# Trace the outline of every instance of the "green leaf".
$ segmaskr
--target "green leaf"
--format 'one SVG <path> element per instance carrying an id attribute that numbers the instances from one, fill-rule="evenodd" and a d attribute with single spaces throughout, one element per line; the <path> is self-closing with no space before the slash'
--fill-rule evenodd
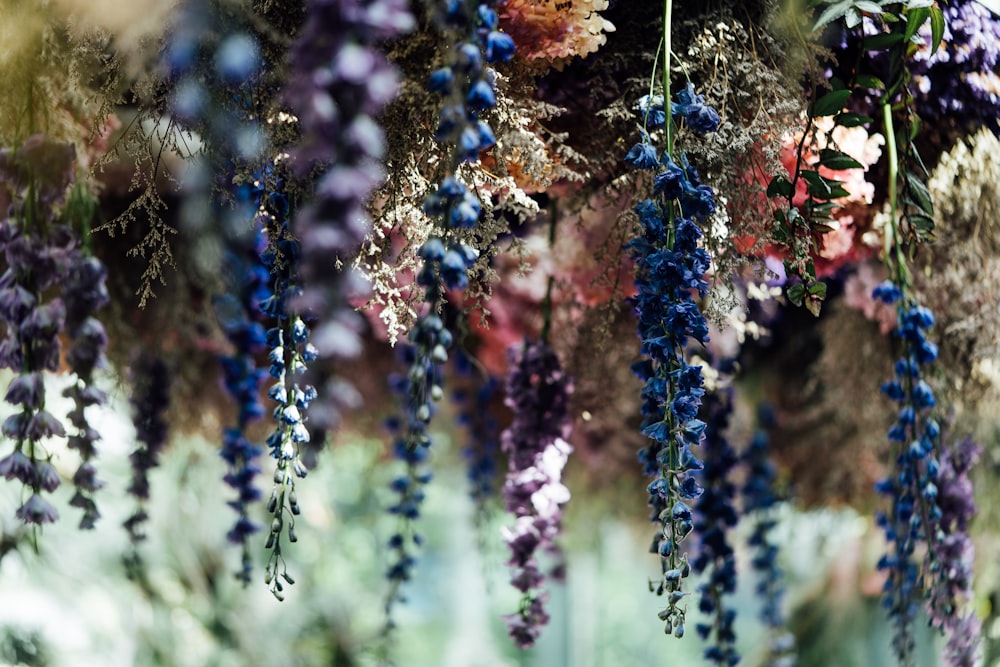
<path id="1" fill-rule="evenodd" d="M 933 204 L 930 194 L 926 186 L 920 179 L 920 178 L 911 172 L 906 172 L 906 179 L 909 190 L 915 205 L 919 207 L 923 213 L 929 216 L 933 216 L 934 211 Z"/>
<path id="2" fill-rule="evenodd" d="M 824 95 L 811 105 L 809 109 L 809 116 L 816 117 L 830 116 L 839 113 L 844 107 L 851 93 L 850 89 L 842 89 L 833 91 Z"/>
<path id="3" fill-rule="evenodd" d="M 922 236 L 933 231 L 935 227 L 935 223 L 932 217 L 920 214 L 913 214 L 906 217 L 909 223 L 913 227 L 914 231 L 918 236 Z"/>
<path id="4" fill-rule="evenodd" d="M 882 14 L 882 7 L 876 3 L 869 0 L 858 0 L 854 3 L 854 7 L 858 10 L 875 14 Z"/>
<path id="5" fill-rule="evenodd" d="M 898 43 L 902 42 L 904 38 L 902 34 L 898 33 L 887 33 L 869 37 L 864 40 L 864 45 L 865 51 L 875 51 L 886 50 Z"/>
<path id="6" fill-rule="evenodd" d="M 859 74 L 855 76 L 854 82 L 856 88 L 865 89 L 872 89 L 881 90 L 885 88 L 885 84 L 878 78 L 872 75 L 866 74 Z"/>
<path id="7" fill-rule="evenodd" d="M 919 8 L 907 13 L 907 24 L 904 36 L 904 40 L 909 40 L 915 36 L 920 28 L 930 15 L 930 10 L 927 8 Z"/>
<path id="8" fill-rule="evenodd" d="M 816 282 L 809 285 L 806 291 L 811 296 L 821 299 L 825 299 L 827 295 L 827 285 L 823 282 Z"/>
<path id="9" fill-rule="evenodd" d="M 860 162 L 845 153 L 831 149 L 822 149 L 820 152 L 820 159 L 819 164 L 830 169 L 835 170 L 856 169 L 865 167 Z"/>
<path id="10" fill-rule="evenodd" d="M 834 119 L 837 124 L 847 128 L 856 127 L 864 125 L 873 122 L 873 118 L 855 113 L 845 112 L 836 115 Z"/>
<path id="11" fill-rule="evenodd" d="M 815 298 L 810 298 L 805 301 L 805 306 L 807 309 L 813 316 L 818 318 L 820 314 L 822 306 L 822 300 Z"/>
<path id="12" fill-rule="evenodd" d="M 854 8 L 852 7 L 847 10 L 845 17 L 845 25 L 850 29 L 854 28 L 862 22 L 862 15 Z"/>
<path id="13" fill-rule="evenodd" d="M 805 292 L 805 287 L 801 284 L 790 285 L 787 291 L 787 296 L 792 303 L 797 306 L 801 306 L 802 304 Z"/>
<path id="14" fill-rule="evenodd" d="M 820 224 L 814 223 L 812 226 L 812 230 L 817 233 L 825 234 L 834 231 L 834 228 L 829 225 L 825 224 Z"/>
<path id="15" fill-rule="evenodd" d="M 931 27 L 932 31 L 931 46 L 932 55 L 938 48 L 942 41 L 945 27 L 945 21 L 942 10 L 939 6 L 935 6 L 930 9 Z"/>
<path id="16" fill-rule="evenodd" d="M 786 197 L 790 197 L 793 191 L 791 183 L 785 178 L 781 176 L 775 176 L 771 181 L 768 186 L 766 193 L 769 198 L 773 198 L 779 196 Z"/>
<path id="17" fill-rule="evenodd" d="M 820 15 L 812 29 L 815 32 L 824 26 L 841 17 L 845 14 L 852 4 L 851 0 L 842 0 L 830 6 Z"/>

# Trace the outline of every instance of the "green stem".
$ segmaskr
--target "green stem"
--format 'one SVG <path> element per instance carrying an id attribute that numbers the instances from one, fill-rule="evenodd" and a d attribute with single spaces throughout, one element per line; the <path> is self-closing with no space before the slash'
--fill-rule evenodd
<path id="1" fill-rule="evenodd" d="M 893 276 L 894 282 L 904 291 L 910 284 L 910 277 L 899 234 L 897 221 L 898 215 L 898 193 L 897 189 L 899 169 L 898 153 L 891 106 L 888 102 L 884 102 L 882 106 L 889 165 L 889 177 L 890 233 L 884 235 L 884 246 L 885 260 Z"/>
<path id="2" fill-rule="evenodd" d="M 666 149 L 669 155 L 673 157 L 672 115 L 670 106 L 671 94 L 670 81 L 672 48 L 671 47 L 672 5 L 672 0 L 664 0 L 663 17 L 663 61 L 662 82 L 664 98 L 664 105 L 666 140 Z"/>

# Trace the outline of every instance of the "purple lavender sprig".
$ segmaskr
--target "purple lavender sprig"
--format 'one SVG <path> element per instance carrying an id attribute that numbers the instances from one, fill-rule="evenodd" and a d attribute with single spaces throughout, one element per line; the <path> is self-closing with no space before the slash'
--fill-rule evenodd
<path id="1" fill-rule="evenodd" d="M 942 450 L 937 484 L 938 490 L 938 506 L 941 514 L 938 524 L 940 531 L 935 543 L 929 595 L 925 603 L 932 625 L 941 629 L 948 637 L 944 653 L 945 663 L 951 667 L 973 667 L 977 662 L 982 631 L 981 624 L 974 611 L 965 609 L 972 597 L 974 545 L 968 534 L 968 528 L 976 512 L 972 481 L 969 476 L 983 449 L 967 437 Z"/>
<path id="2" fill-rule="evenodd" d="M 666 151 L 660 155 L 645 128 L 666 120 L 662 97 L 639 103 L 644 117 L 643 140 L 629 151 L 624 160 L 642 170 L 654 170 L 653 199 L 642 200 L 636 208 L 643 234 L 628 244 L 635 263 L 637 295 L 634 300 L 644 359 L 633 365 L 633 370 L 643 382 L 642 432 L 652 443 L 638 453 L 646 474 L 656 478 L 647 487 L 652 520 L 660 525 L 651 550 L 661 556 L 661 580 L 650 587 L 659 595 L 667 593 L 667 607 L 658 613 L 669 635 L 684 636 L 686 608 L 678 605 L 685 595 L 681 586 L 692 570 L 680 545 L 693 529 L 691 505 L 701 492 L 692 474 L 704 467 L 692 449 L 701 443 L 706 425 L 697 416 L 704 390 L 701 367 L 688 365 L 684 351 L 690 339 L 703 345 L 708 342 L 708 324 L 692 295 L 705 295 L 709 286 L 704 277 L 712 259 L 699 244 L 702 234 L 698 222 L 705 224 L 715 209 L 715 191 L 701 183 L 697 172 L 682 154 L 679 165 Z M 689 86 L 671 106 L 672 119 L 685 118 L 695 129 L 716 130 L 719 118 Z"/>
<path id="3" fill-rule="evenodd" d="M 89 407 L 106 404 L 106 393 L 94 385 L 94 371 L 106 363 L 104 354 L 108 341 L 104 327 L 94 314 L 110 302 L 106 286 L 107 271 L 101 260 L 77 252 L 64 285 L 64 299 L 67 304 L 66 329 L 71 345 L 67 355 L 67 363 L 77 378 L 62 394 L 72 399 L 75 404 L 67 419 L 77 431 L 69 435 L 68 446 L 79 451 L 81 463 L 73 477 L 76 490 L 69 504 L 84 511 L 79 525 L 81 529 L 92 529 L 100 515 L 92 494 L 104 485 L 96 477 L 96 469 L 92 462 L 97 453 L 95 443 L 101 439 L 100 435 L 88 422 L 85 411 Z"/>
<path id="4" fill-rule="evenodd" d="M 549 618 L 545 608 L 548 595 L 544 588 L 546 578 L 541 569 L 536 555 L 544 551 L 556 556 L 557 562 L 549 576 L 560 579 L 563 571 L 563 556 L 555 540 L 561 531 L 561 506 L 569 500 L 570 492 L 561 482 L 562 472 L 572 448 L 567 441 L 570 433 L 569 401 L 573 386 L 572 380 L 563 370 L 556 354 L 546 342 L 527 342 L 509 350 L 510 369 L 506 385 L 506 403 L 514 413 L 512 423 L 501 435 L 502 449 L 508 455 L 509 467 L 503 489 L 506 511 L 514 517 L 514 525 L 503 529 L 504 538 L 511 553 L 508 563 L 513 569 L 511 584 L 523 594 L 518 611 L 504 617 L 510 635 L 521 649 L 533 645 Z"/>
<path id="5" fill-rule="evenodd" d="M 736 614 L 735 608 L 726 604 L 726 597 L 735 593 L 737 580 L 735 554 L 726 533 L 738 523 L 738 514 L 733 504 L 737 488 L 730 478 L 739 458 L 724 436 L 732 410 L 732 388 L 722 388 L 708 395 L 701 409 L 707 423 L 704 435 L 704 468 L 697 476 L 704 489 L 699 489 L 694 477 L 688 477 L 691 495 L 699 493 L 694 515 L 694 532 L 699 538 L 699 548 L 690 564 L 696 574 L 707 573 L 707 581 L 700 586 L 699 611 L 710 616 L 710 621 L 696 624 L 696 630 L 701 638 L 709 642 L 704 653 L 705 658 L 715 664 L 730 667 L 741 660 L 735 646 L 736 637 L 733 625 Z"/>

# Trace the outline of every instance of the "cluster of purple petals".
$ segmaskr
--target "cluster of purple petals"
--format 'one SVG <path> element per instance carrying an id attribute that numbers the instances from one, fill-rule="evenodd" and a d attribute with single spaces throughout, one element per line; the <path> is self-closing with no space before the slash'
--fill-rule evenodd
<path id="1" fill-rule="evenodd" d="M 84 511 L 79 525 L 81 529 L 92 529 L 100 515 L 92 494 L 104 485 L 97 478 L 92 460 L 96 455 L 95 443 L 101 439 L 100 434 L 89 424 L 85 412 L 88 407 L 106 404 L 106 393 L 94 385 L 94 372 L 106 363 L 104 356 L 108 341 L 104 327 L 94 314 L 110 301 L 106 286 L 107 269 L 98 259 L 77 253 L 70 267 L 63 289 L 63 297 L 66 304 L 66 331 L 71 344 L 67 356 L 68 365 L 76 376 L 76 381 L 64 390 L 63 395 L 72 399 L 75 406 L 66 417 L 76 431 L 68 436 L 68 447 L 79 452 L 81 463 L 73 477 L 76 490 L 69 504 Z"/>
<path id="2" fill-rule="evenodd" d="M 132 470 L 132 480 L 126 491 L 138 500 L 137 510 L 123 523 L 134 546 L 146 538 L 141 526 L 149 518 L 144 507 L 150 496 L 149 471 L 158 465 L 159 457 L 168 440 L 168 425 L 165 416 L 170 400 L 170 376 L 166 364 L 160 359 L 142 353 L 133 364 L 131 371 L 132 395 L 130 399 L 136 433 L 137 446 L 130 455 Z"/>
<path id="3" fill-rule="evenodd" d="M 399 76 L 378 47 L 382 42 L 414 28 L 405 0 L 310 0 L 306 6 L 306 21 L 290 51 L 290 75 L 283 96 L 298 120 L 302 135 L 292 149 L 293 168 L 304 178 L 320 170 L 310 202 L 296 212 L 293 231 L 302 244 L 298 271 L 304 290 L 292 301 L 294 310 L 315 319 L 312 340 L 321 357 L 354 358 L 361 352 L 361 322 L 348 297 L 365 292 L 363 281 L 350 266 L 369 229 L 365 206 L 374 188 L 381 184 L 385 173 L 380 163 L 385 151 L 385 137 L 375 118 L 396 95 Z M 322 397 L 323 423 L 334 429 L 345 407 L 336 396 Z"/>
<path id="4" fill-rule="evenodd" d="M 561 527 L 561 506 L 569 500 L 569 491 L 561 482 L 562 472 L 572 448 L 567 441 L 571 427 L 569 408 L 572 380 L 563 370 L 556 354 L 546 342 L 527 342 L 509 351 L 510 369 L 506 385 L 506 403 L 513 413 L 512 424 L 501 434 L 501 447 L 508 456 L 509 468 L 502 491 L 507 512 L 514 517 L 514 525 L 503 529 L 503 535 L 511 554 L 507 564 L 513 568 L 511 584 L 523 594 L 519 611 L 504 617 L 510 635 L 521 648 L 533 645 L 548 618 L 545 608 L 547 593 L 543 588 L 546 580 L 537 558 L 538 553 L 548 552 L 556 558 L 556 566 L 549 575 L 557 579 L 562 577 L 562 554 L 556 543 Z"/>
<path id="5" fill-rule="evenodd" d="M 73 178 L 74 148 L 70 145 L 52 141 L 43 135 L 33 135 L 17 148 L 0 151 L 0 184 L 10 204 L 0 225 L 0 246 L 5 268 L 0 278 L 0 316 L 6 332 L 0 347 L 0 366 L 17 372 L 4 397 L 6 402 L 21 409 L 2 422 L 2 436 L 14 442 L 14 452 L 0 460 L 0 474 L 8 480 L 17 479 L 31 495 L 16 511 L 16 517 L 29 524 L 54 523 L 59 514 L 41 492 L 52 492 L 62 482 L 44 449 L 44 440 L 67 435 L 62 422 L 45 409 L 45 373 L 59 371 L 61 349 L 60 336 L 69 327 L 74 346 L 68 358 L 75 371 L 91 370 L 100 361 L 104 340 L 103 327 L 87 315 L 106 301 L 101 263 L 83 258 L 74 231 L 55 222 L 57 208 L 62 204 Z M 70 416 L 74 425 L 86 425 L 80 401 L 93 404 L 103 401 L 103 394 L 89 387 Z M 95 490 L 99 485 L 91 468 L 84 467 L 77 474 L 79 484 Z M 88 432 L 91 441 L 100 438 L 95 432 Z"/>
<path id="6" fill-rule="evenodd" d="M 725 604 L 725 596 L 735 593 L 737 581 L 735 555 L 728 538 L 728 531 L 738 523 L 738 515 L 734 505 L 736 486 L 731 480 L 732 471 L 740 460 L 725 436 L 732 410 L 732 389 L 720 389 L 706 396 L 701 411 L 707 423 L 703 440 L 704 468 L 697 476 L 703 488 L 697 490 L 697 482 L 691 481 L 692 492 L 700 492 L 695 510 L 693 529 L 699 540 L 698 551 L 690 563 L 695 574 L 706 574 L 706 582 L 700 586 L 699 610 L 711 619 L 707 622 L 696 624 L 697 635 L 708 642 L 704 655 L 712 663 L 729 667 L 738 663 L 740 659 L 735 647 L 736 637 L 733 625 L 736 614 L 735 609 Z M 686 490 L 681 488 L 682 498 Z"/>
<path id="7" fill-rule="evenodd" d="M 497 459 L 500 449 L 500 424 L 492 410 L 493 401 L 500 395 L 501 383 L 491 375 L 481 378 L 480 373 L 473 361 L 462 350 L 453 355 L 455 372 L 458 376 L 467 378 L 475 384 L 469 388 L 463 387 L 452 392 L 453 401 L 458 409 L 457 421 L 467 430 L 468 441 L 462 452 L 467 464 L 467 477 L 470 488 L 470 495 L 476 508 L 477 521 L 485 517 L 487 503 L 497 495 Z"/>
<path id="8" fill-rule="evenodd" d="M 773 410 L 763 405 L 758 411 L 758 425 L 742 458 L 748 473 L 741 491 L 744 513 L 753 516 L 753 526 L 747 542 L 752 551 L 751 566 L 758 578 L 754 589 L 761 603 L 760 618 L 771 633 L 768 649 L 768 663 L 774 667 L 790 667 L 795 663 L 794 652 L 795 638 L 787 631 L 786 620 L 782 608 L 782 601 L 785 591 L 784 574 L 778 563 L 779 550 L 772 540 L 771 533 L 777 522 L 769 513 L 781 499 L 775 490 L 777 471 L 771 456 L 768 429 L 772 427 L 774 419 Z"/>
<path id="9" fill-rule="evenodd" d="M 268 375 L 267 369 L 257 368 L 256 358 L 267 349 L 265 323 L 268 319 L 261 306 L 271 295 L 271 276 L 261 257 L 267 243 L 263 227 L 263 216 L 256 216 L 254 235 L 247 237 L 231 238 L 225 261 L 230 282 L 227 293 L 215 298 L 216 314 L 223 332 L 233 348 L 232 353 L 219 358 L 225 390 L 236 403 L 237 411 L 236 423 L 223 431 L 223 441 L 220 453 L 228 468 L 223 481 L 238 494 L 228 504 L 239 514 L 226 539 L 242 548 L 241 568 L 235 575 L 245 584 L 249 583 L 252 564 L 248 539 L 262 527 L 249 517 L 249 507 L 261 498 L 261 492 L 253 483 L 261 469 L 257 461 L 264 448 L 249 439 L 247 432 L 248 426 L 264 417 L 265 410 L 260 398 L 260 389 Z M 265 194 L 263 175 L 259 179 L 238 189 L 236 196 L 238 202 L 251 201 L 258 207 Z"/>
<path id="10" fill-rule="evenodd" d="M 287 571 L 282 553 L 282 536 L 286 535 L 289 542 L 297 542 L 294 517 L 300 514 L 294 479 L 306 477 L 308 470 L 303 460 L 303 451 L 312 438 L 306 423 L 310 405 L 317 399 L 317 389 L 306 379 L 309 368 L 320 356 L 310 339 L 310 325 L 290 304 L 301 295 L 298 271 L 301 255 L 301 245 L 291 234 L 288 222 L 290 214 L 289 203 L 280 178 L 274 190 L 260 200 L 270 243 L 261 258 L 273 281 L 273 289 L 267 298 L 260 302 L 260 308 L 274 325 L 265 332 L 265 346 L 268 350 L 268 373 L 273 382 L 268 390 L 268 396 L 275 405 L 272 412 L 274 428 L 266 441 L 269 454 L 275 461 L 274 485 L 266 508 L 273 516 L 265 548 L 271 551 L 264 576 L 276 598 L 283 601 L 283 579 L 286 584 L 294 583 Z"/>
<path id="11" fill-rule="evenodd" d="M 941 7 L 945 18 L 944 45 L 932 54 L 929 49 L 919 50 L 908 65 L 913 79 L 912 91 L 916 101 L 918 114 L 925 120 L 950 119 L 976 127 L 983 125 L 1000 134 L 1000 19 L 982 4 L 974 0 L 954 0 Z M 929 26 L 920 32 L 928 43 L 930 39 Z"/>
<path id="12" fill-rule="evenodd" d="M 689 366 L 684 352 L 690 340 L 705 346 L 708 342 L 708 324 L 695 298 L 707 294 L 708 284 L 703 277 L 711 264 L 709 254 L 698 245 L 703 233 L 698 223 L 705 223 L 715 209 L 715 191 L 701 183 L 697 172 L 682 155 L 679 165 L 667 152 L 659 153 L 645 133 L 642 141 L 631 149 L 624 160 L 640 169 L 653 171 L 654 198 L 642 201 L 635 207 L 643 233 L 628 244 L 636 266 L 634 304 L 644 359 L 632 365 L 633 372 L 643 381 L 642 431 L 652 442 L 638 453 L 645 472 L 655 480 L 647 486 L 652 521 L 661 525 L 651 549 L 661 557 L 662 577 L 655 589 L 658 594 L 667 594 L 668 606 L 659 614 L 669 635 L 684 636 L 685 608 L 677 604 L 683 599 L 682 584 L 692 569 L 678 546 L 693 530 L 691 503 L 702 493 L 693 474 L 704 466 L 692 449 L 701 444 L 706 424 L 697 417 L 704 392 L 701 366 Z M 679 110 L 701 103 L 690 88 L 678 96 Z M 655 111 L 655 102 L 641 105 L 647 107 L 647 115 Z"/>
<path id="13" fill-rule="evenodd" d="M 983 449 L 968 437 L 942 449 L 938 479 L 938 506 L 940 510 L 939 531 L 933 546 L 929 596 L 927 600 L 927 609 L 933 625 L 942 629 L 948 636 L 944 659 L 950 667 L 971 667 L 976 666 L 982 628 L 974 612 L 965 608 L 972 596 L 974 546 L 968 534 L 968 528 L 976 512 L 972 482 L 969 475 Z"/>
<path id="14" fill-rule="evenodd" d="M 921 593 L 921 568 L 917 560 L 917 549 L 920 544 L 933 545 L 940 528 L 941 515 L 938 480 L 940 465 L 937 457 L 941 426 L 928 413 L 937 404 L 933 392 L 923 377 L 923 368 L 937 359 L 938 347 L 927 338 L 927 331 L 935 322 L 930 310 L 904 298 L 900 286 L 888 281 L 874 288 L 873 297 L 887 304 L 897 304 L 898 314 L 896 335 L 902 340 L 903 356 L 895 363 L 895 378 L 882 385 L 882 393 L 899 405 L 896 422 L 889 430 L 888 437 L 895 447 L 896 457 L 891 475 L 877 484 L 877 490 L 891 500 L 890 514 L 880 514 L 877 519 L 890 545 L 890 552 L 880 559 L 878 568 L 888 573 L 883 592 L 883 604 L 895 628 L 893 647 L 902 665 L 912 661 L 914 646 L 911 630 Z M 933 547 L 928 553 L 933 556 Z"/>

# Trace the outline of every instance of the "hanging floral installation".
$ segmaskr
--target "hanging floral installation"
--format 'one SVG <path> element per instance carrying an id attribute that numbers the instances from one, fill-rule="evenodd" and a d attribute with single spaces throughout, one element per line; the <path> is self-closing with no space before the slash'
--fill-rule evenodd
<path id="1" fill-rule="evenodd" d="M 974 483 L 992 482 L 1000 443 L 1000 21 L 995 4 L 973 0 L 759 0 L 743 3 L 643 3 L 624 0 L 226 0 L 129 3 L 9 0 L 0 11 L 0 251 L 0 366 L 7 369 L 0 472 L 21 500 L 1 511 L 19 525 L 14 538 L 44 550 L 46 525 L 71 519 L 88 531 L 121 530 L 102 521 L 102 495 L 121 493 L 102 480 L 102 435 L 95 421 L 114 387 L 125 393 L 135 427 L 125 561 L 129 577 L 150 588 L 143 552 L 160 456 L 178 434 L 197 432 L 214 444 L 224 469 L 230 517 L 231 571 L 246 588 L 262 582 L 283 605 L 294 605 L 296 521 L 310 509 L 309 473 L 352 432 L 379 434 L 381 464 L 393 470 L 384 508 L 396 528 L 379 538 L 385 575 L 383 651 L 389 656 L 410 585 L 436 546 L 422 529 L 424 506 L 453 429 L 467 470 L 468 488 L 440 490 L 472 499 L 479 547 L 502 551 L 520 606 L 502 618 L 517 648 L 535 645 L 553 615 L 549 596 L 575 564 L 560 542 L 565 512 L 625 480 L 636 518 L 653 522 L 648 568 L 634 584 L 657 595 L 665 635 L 701 637 L 706 664 L 739 664 L 737 588 L 752 590 L 767 636 L 756 641 L 767 665 L 794 665 L 799 640 L 789 626 L 778 535 L 781 506 L 853 505 L 885 534 L 875 574 L 899 665 L 922 664 L 916 626 L 928 623 L 945 637 L 945 665 L 978 665 L 989 591 L 977 586 L 976 536 L 997 531 L 977 519 Z M 58 392 L 73 405 L 56 413 Z"/>

